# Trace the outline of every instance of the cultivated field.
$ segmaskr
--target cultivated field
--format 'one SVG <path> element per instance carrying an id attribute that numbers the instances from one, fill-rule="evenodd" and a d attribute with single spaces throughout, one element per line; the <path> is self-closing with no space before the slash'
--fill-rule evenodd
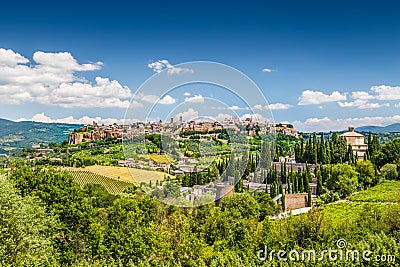
<path id="1" fill-rule="evenodd" d="M 132 183 L 136 183 L 138 184 L 142 182 L 149 183 L 150 180 L 154 185 L 157 180 L 161 182 L 164 178 L 164 173 L 156 171 L 143 170 L 139 169 L 123 167 L 109 166 L 102 166 L 96 165 L 94 166 L 88 166 L 84 168 L 66 168 L 69 170 L 83 170 L 87 171 L 108 177 L 116 180 L 121 181 Z"/>
<path id="2" fill-rule="evenodd" d="M 73 170 L 69 169 L 68 171 L 70 172 L 76 182 L 80 184 L 81 187 L 83 187 L 87 184 L 99 184 L 103 186 L 110 194 L 118 194 L 122 193 L 124 189 L 131 187 L 134 184 L 128 182 L 120 181 L 89 171 L 81 169 L 82 170 Z"/>
<path id="3" fill-rule="evenodd" d="M 171 164 L 170 161 L 167 156 L 163 155 L 153 154 L 146 154 L 148 155 L 144 155 L 144 157 L 148 157 L 151 161 L 153 161 L 157 163 L 166 164 Z"/>
<path id="4" fill-rule="evenodd" d="M 357 202 L 391 202 L 400 203 L 400 181 L 386 181 L 382 183 L 368 189 L 355 194 L 348 198 L 349 200 Z"/>

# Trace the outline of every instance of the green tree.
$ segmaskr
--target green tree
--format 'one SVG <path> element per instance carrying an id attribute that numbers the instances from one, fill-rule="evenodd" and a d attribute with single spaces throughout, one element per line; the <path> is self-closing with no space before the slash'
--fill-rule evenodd
<path id="1" fill-rule="evenodd" d="M 214 164 L 212 164 L 210 168 L 210 177 L 213 181 L 214 180 L 220 176 L 220 173 L 216 165 Z"/>
<path id="2" fill-rule="evenodd" d="M 69 173 L 65 171 L 61 171 L 50 167 L 38 167 L 34 168 L 28 167 L 21 167 L 12 171 L 9 175 L 10 180 L 14 181 L 15 186 L 19 189 L 23 197 L 30 196 L 36 196 L 46 205 L 47 211 L 54 214 L 58 217 L 60 222 L 59 233 L 55 242 L 56 247 L 60 253 L 60 258 L 61 264 L 70 264 L 80 258 L 85 256 L 86 250 L 86 240 L 88 236 L 89 226 L 96 213 L 90 203 L 86 198 L 82 190 Z"/>
<path id="3" fill-rule="evenodd" d="M 358 161 L 355 169 L 358 173 L 358 182 L 360 186 L 364 189 L 376 184 L 377 180 L 375 174 L 374 165 L 368 160 L 364 160 L 366 161 Z"/>
<path id="4" fill-rule="evenodd" d="M 261 153 L 260 158 L 260 165 L 259 163 L 260 168 L 269 169 L 272 161 L 272 159 L 271 150 L 269 142 L 268 142 L 264 140 L 262 143 Z"/>
<path id="5" fill-rule="evenodd" d="M 260 215 L 260 207 L 258 203 L 255 198 L 248 193 L 239 193 L 232 196 L 226 197 L 222 200 L 221 208 L 221 212 L 228 211 L 232 213 L 238 212 L 240 218 L 253 219 L 258 219 Z"/>
<path id="6" fill-rule="evenodd" d="M 53 266 L 57 265 L 56 257 L 57 253 L 52 246 L 53 239 L 57 225 L 56 220 L 51 214 L 47 213 L 45 208 L 36 197 L 28 196 L 24 198 L 18 195 L 17 191 L 12 185 L 10 181 L 0 178 L 0 266 Z"/>
<path id="7" fill-rule="evenodd" d="M 240 178 L 240 174 L 239 170 L 235 170 L 234 173 L 235 186 L 234 187 L 235 192 L 239 192 L 237 193 L 243 192 L 243 181 L 241 177 Z"/>
<path id="8" fill-rule="evenodd" d="M 381 168 L 381 174 L 383 179 L 392 180 L 397 180 L 398 178 L 397 165 L 395 164 L 388 164 L 390 163 L 386 164 Z"/>
<path id="9" fill-rule="evenodd" d="M 172 181 L 167 181 L 163 187 L 163 189 L 164 197 L 169 198 L 176 198 L 180 196 L 180 187 L 176 182 Z"/>
<path id="10" fill-rule="evenodd" d="M 86 184 L 83 189 L 83 191 L 93 207 L 96 208 L 107 208 L 107 207 L 112 205 L 113 201 L 117 198 L 115 195 L 109 194 L 105 188 L 101 185 L 97 184 Z"/>
<path id="11" fill-rule="evenodd" d="M 345 164 L 338 164 L 330 166 L 330 174 L 327 179 L 327 185 L 328 189 L 333 190 L 338 192 L 341 197 L 345 197 L 356 191 L 358 186 L 358 174 L 352 166 Z"/>
<path id="12" fill-rule="evenodd" d="M 323 194 L 323 185 L 321 171 L 319 167 L 316 172 L 317 183 L 316 194 L 317 196 L 321 196 L 319 195 Z"/>

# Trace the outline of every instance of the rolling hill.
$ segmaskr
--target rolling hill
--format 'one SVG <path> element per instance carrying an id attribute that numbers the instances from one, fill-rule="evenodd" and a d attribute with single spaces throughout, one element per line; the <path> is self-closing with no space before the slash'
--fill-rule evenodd
<path id="1" fill-rule="evenodd" d="M 0 119 L 0 154 L 10 154 L 14 152 L 22 150 L 25 147 L 30 147 L 33 145 L 47 144 L 53 142 L 60 143 L 68 138 L 68 133 L 82 126 L 82 125 L 55 123 L 45 123 L 30 121 L 15 122 L 8 120 Z"/>
<path id="2" fill-rule="evenodd" d="M 370 131 L 374 133 L 383 133 L 396 132 L 400 132 L 400 123 L 397 123 L 386 126 L 364 126 L 356 128 L 356 131 L 363 132 L 368 132 Z"/>

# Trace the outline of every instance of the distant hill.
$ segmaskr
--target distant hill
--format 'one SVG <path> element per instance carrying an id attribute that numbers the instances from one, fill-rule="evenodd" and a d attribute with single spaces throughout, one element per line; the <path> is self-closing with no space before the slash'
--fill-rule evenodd
<path id="1" fill-rule="evenodd" d="M 364 126 L 356 128 L 355 130 L 360 132 L 365 131 L 363 132 L 368 132 L 370 131 L 374 133 L 383 133 L 396 132 L 400 132 L 400 123 L 397 123 L 382 127 L 380 126 Z"/>
<path id="2" fill-rule="evenodd" d="M 60 143 L 68 138 L 68 133 L 82 126 L 83 125 L 56 123 L 45 123 L 30 121 L 15 122 L 8 120 L 0 119 L 0 154 L 10 154 L 16 151 L 18 151 L 25 147 L 30 147 L 33 145 L 47 144 L 53 142 Z"/>

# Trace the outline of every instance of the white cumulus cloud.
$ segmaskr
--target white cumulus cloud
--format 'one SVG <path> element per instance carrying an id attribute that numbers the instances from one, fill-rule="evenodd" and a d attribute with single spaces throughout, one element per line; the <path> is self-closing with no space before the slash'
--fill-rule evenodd
<path id="1" fill-rule="evenodd" d="M 261 70 L 263 71 L 261 72 L 270 73 L 274 71 L 274 70 L 269 68 L 265 68 Z"/>
<path id="2" fill-rule="evenodd" d="M 135 93 L 134 99 L 137 101 L 141 101 L 146 102 L 152 104 L 157 104 L 155 103 L 167 105 L 176 103 L 176 99 L 172 97 L 169 95 L 164 96 L 162 99 L 159 99 L 159 97 L 155 95 L 145 95 L 142 93 L 137 93 L 136 95 Z"/>
<path id="3" fill-rule="evenodd" d="M 374 99 L 375 97 L 367 92 L 363 91 L 355 91 L 351 93 L 351 98 L 358 100 L 367 100 Z"/>
<path id="4" fill-rule="evenodd" d="M 376 94 L 376 99 L 381 100 L 399 100 L 400 98 L 400 86 L 394 86 L 380 85 L 378 86 L 373 86 L 371 87 L 371 91 L 375 92 L 377 95 Z"/>
<path id="5" fill-rule="evenodd" d="M 25 64 L 29 62 L 29 60 L 18 53 L 17 53 L 10 49 L 5 50 L 7 49 L 0 48 L 0 66 L 12 66 L 10 67 L 20 64 Z"/>
<path id="6" fill-rule="evenodd" d="M 268 107 L 270 110 L 283 110 L 288 109 L 292 107 L 293 107 L 293 106 L 289 104 L 279 103 L 275 103 L 273 104 L 269 104 Z"/>
<path id="7" fill-rule="evenodd" d="M 30 118 L 20 118 L 15 121 L 33 121 L 47 123 L 56 123 L 77 124 L 91 124 L 95 122 L 99 124 L 110 125 L 115 123 L 120 124 L 124 124 L 124 119 L 109 118 L 93 117 L 83 116 L 80 118 L 74 118 L 73 116 L 69 116 L 64 118 L 55 119 L 48 116 L 43 112 L 41 113 L 36 114 Z"/>
<path id="8" fill-rule="evenodd" d="M 159 73 L 166 69 L 167 69 L 167 73 L 172 75 L 175 74 L 190 73 L 194 73 L 194 71 L 193 69 L 178 67 L 172 65 L 169 61 L 164 59 L 165 60 L 159 60 L 149 63 L 148 66 L 151 69 L 155 72 Z"/>
<path id="9" fill-rule="evenodd" d="M 9 49 L 0 48 L 0 103 L 16 105 L 29 102 L 50 105 L 55 105 L 68 108 L 82 107 L 83 108 L 92 108 L 113 107 L 124 108 L 129 105 L 129 100 L 132 96 L 131 90 L 126 86 L 121 85 L 118 81 L 107 78 L 100 77 L 96 77 L 94 82 L 89 81 L 82 77 L 77 76 L 76 72 L 82 72 L 99 70 L 104 63 L 100 62 L 80 64 L 69 52 L 49 53 L 40 51 L 33 53 L 33 62 L 19 54 Z"/>
<path id="10" fill-rule="evenodd" d="M 166 95 L 166 96 L 158 101 L 159 104 L 163 104 L 168 105 L 176 103 L 176 99 L 170 96 L 171 95 Z"/>
<path id="11" fill-rule="evenodd" d="M 177 121 L 182 115 L 182 119 L 185 121 L 189 121 L 194 120 L 199 117 L 199 112 L 192 108 L 190 108 L 186 111 L 184 111 L 182 112 L 177 114 L 175 118 Z"/>
<path id="12" fill-rule="evenodd" d="M 200 93 L 199 95 L 195 95 L 191 97 L 187 97 L 185 98 L 185 102 L 198 103 L 202 103 L 204 102 L 204 98 Z"/>
<path id="13" fill-rule="evenodd" d="M 309 118 L 304 121 L 294 121 L 293 124 L 295 128 L 301 131 L 307 132 L 330 131 L 336 131 L 345 130 L 350 125 L 354 125 L 355 127 L 366 126 L 382 126 L 394 123 L 400 122 L 400 115 L 394 115 L 396 116 L 380 117 L 379 116 L 373 117 L 360 117 L 332 119 L 328 117 L 318 118 Z"/>
<path id="14" fill-rule="evenodd" d="M 304 90 L 299 98 L 298 106 L 299 105 L 317 105 L 323 103 L 341 101 L 345 101 L 346 99 L 346 94 L 343 94 L 337 91 L 332 92 L 330 95 L 324 93 L 319 91 L 305 90 L 305 92 Z"/>
<path id="15" fill-rule="evenodd" d="M 293 107 L 293 106 L 289 104 L 279 103 L 274 103 L 266 106 L 261 106 L 263 105 L 258 104 L 254 106 L 254 109 L 259 110 L 285 110 L 290 108 Z"/>
<path id="16" fill-rule="evenodd" d="M 360 109 L 374 109 L 384 107 L 388 107 L 391 105 L 388 103 L 371 103 L 366 100 L 357 99 L 357 100 L 350 102 L 340 102 L 339 100 L 338 105 L 341 107 L 356 107 Z"/>
<path id="17" fill-rule="evenodd" d="M 236 105 L 234 105 L 229 107 L 228 108 L 228 109 L 233 110 L 249 110 L 249 108 L 247 107 L 240 107 Z"/>

